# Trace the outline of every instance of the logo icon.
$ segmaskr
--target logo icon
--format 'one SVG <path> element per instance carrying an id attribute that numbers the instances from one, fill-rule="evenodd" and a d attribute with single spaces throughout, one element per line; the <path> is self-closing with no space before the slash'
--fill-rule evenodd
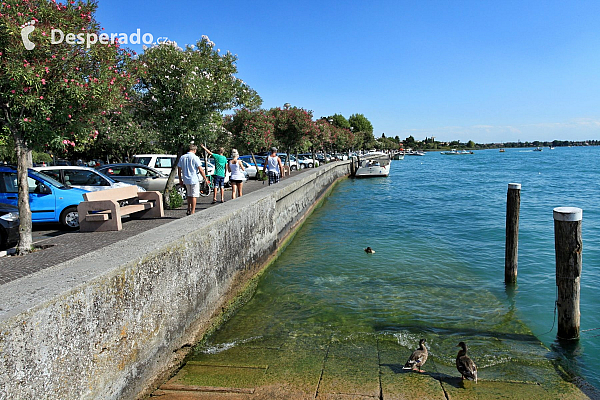
<path id="1" fill-rule="evenodd" d="M 21 26 L 21 33 L 22 41 L 26 50 L 33 50 L 35 46 L 35 45 L 31 40 L 30 42 L 29 36 L 35 29 L 35 21 L 33 20 Z"/>

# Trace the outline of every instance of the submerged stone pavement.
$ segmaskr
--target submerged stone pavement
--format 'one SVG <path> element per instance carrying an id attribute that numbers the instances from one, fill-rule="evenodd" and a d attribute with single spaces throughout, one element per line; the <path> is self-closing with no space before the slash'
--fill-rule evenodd
<path id="1" fill-rule="evenodd" d="M 369 334 L 297 336 L 291 333 L 284 337 L 250 338 L 239 343 L 226 343 L 195 350 L 179 372 L 152 394 L 152 398 L 164 400 L 201 399 L 484 399 L 567 399 L 571 400 L 597 398 L 593 388 L 584 391 L 566 380 L 567 374 L 548 357 L 549 351 L 533 337 L 473 337 L 467 342 L 477 346 L 469 353 L 478 366 L 480 382 L 462 381 L 454 365 L 459 337 L 435 335 L 428 337 L 430 356 L 421 373 L 401 369 L 416 345 L 409 346 L 402 334 L 386 333 Z"/>

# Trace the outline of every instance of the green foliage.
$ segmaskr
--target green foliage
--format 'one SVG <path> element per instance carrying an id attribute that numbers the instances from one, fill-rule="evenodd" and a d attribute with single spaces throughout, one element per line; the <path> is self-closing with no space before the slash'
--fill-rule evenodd
<path id="1" fill-rule="evenodd" d="M 471 140 L 469 140 L 469 142 L 467 144 L 467 148 L 475 148 L 476 146 L 475 142 Z"/>
<path id="2" fill-rule="evenodd" d="M 167 208 L 170 209 L 177 209 L 183 205 L 183 199 L 181 195 L 178 192 L 176 187 L 172 187 L 169 193 L 168 200 L 169 198 L 169 204 L 167 204 Z"/>
<path id="3" fill-rule="evenodd" d="M 13 136 L 17 136 L 30 146 L 38 146 L 37 149 L 59 151 L 67 154 L 83 148 L 95 139 L 100 111 L 120 110 L 127 101 L 129 92 L 135 78 L 129 69 L 131 54 L 117 43 L 92 45 L 88 48 L 85 44 L 50 44 L 51 30 L 99 35 L 102 31 L 94 18 L 97 3 L 90 1 L 68 2 L 64 4 L 40 1 L 5 0 L 0 17 L 0 68 L 0 91 L 2 98 L 0 102 L 0 126 L 8 128 Z M 22 25 L 33 21 L 35 28 L 29 37 L 36 47 L 28 51 L 22 43 L 20 31 Z"/>
<path id="4" fill-rule="evenodd" d="M 178 47 L 177 43 L 168 41 L 148 48 L 140 58 L 143 68 L 139 90 L 146 119 L 152 122 L 153 126 L 158 132 L 161 146 L 171 151 L 175 151 L 190 142 L 213 144 L 218 136 L 223 131 L 215 126 L 215 113 L 235 107 L 243 105 L 253 108 L 260 105 L 261 100 L 257 93 L 233 74 L 237 73 L 236 57 L 229 52 L 222 56 L 208 37 L 204 36 L 195 46 L 189 45 L 184 49 Z"/>
<path id="5" fill-rule="evenodd" d="M 343 115 L 337 113 L 333 115 L 326 118 L 331 124 L 339 128 L 346 129 L 350 129 L 351 127 L 350 123 L 349 122 Z"/>
<path id="6" fill-rule="evenodd" d="M 364 132 L 368 134 L 373 135 L 373 127 L 370 121 L 362 114 L 354 114 L 349 117 L 348 121 L 350 125 L 354 132 Z M 370 136 L 368 138 L 370 141 Z"/>
<path id="7" fill-rule="evenodd" d="M 52 158 L 48 153 L 33 151 L 32 154 L 32 161 L 35 163 L 42 163 L 44 162 L 48 164 L 52 163 L 53 159 Z"/>

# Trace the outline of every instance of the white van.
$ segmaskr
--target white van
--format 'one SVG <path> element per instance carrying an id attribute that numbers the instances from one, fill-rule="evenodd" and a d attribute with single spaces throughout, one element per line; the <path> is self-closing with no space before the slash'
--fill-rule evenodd
<path id="1" fill-rule="evenodd" d="M 151 167 L 160 171 L 168 176 L 171 172 L 172 166 L 174 165 L 177 158 L 176 155 L 158 154 L 142 154 L 138 155 L 134 155 L 131 163 L 137 163 L 145 165 Z M 206 175 L 212 175 L 214 172 L 214 165 L 209 162 L 207 167 L 205 167 L 203 158 L 200 157 L 202 166 Z M 201 182 L 203 181 L 203 177 L 199 176 Z M 224 182 L 228 182 L 227 176 Z"/>

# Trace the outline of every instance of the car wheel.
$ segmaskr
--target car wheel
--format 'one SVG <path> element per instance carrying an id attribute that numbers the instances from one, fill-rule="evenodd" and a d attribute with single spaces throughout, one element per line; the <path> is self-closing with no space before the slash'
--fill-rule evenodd
<path id="1" fill-rule="evenodd" d="M 308 163 L 308 168 L 313 168 L 313 163 Z"/>
<path id="2" fill-rule="evenodd" d="M 290 168 L 291 171 L 296 171 L 297 169 L 298 168 L 294 165 L 293 164 Z"/>
<path id="3" fill-rule="evenodd" d="M 60 218 L 60 222 L 65 228 L 70 229 L 75 229 L 79 228 L 79 217 L 77 207 L 73 206 L 65 208 L 61 214 Z"/>
<path id="4" fill-rule="evenodd" d="M 180 184 L 177 188 L 177 191 L 182 198 L 183 199 L 185 200 L 187 197 L 187 191 L 185 186 L 181 185 Z"/>
<path id="5" fill-rule="evenodd" d="M 300 169 L 304 169 L 305 168 L 305 164 L 300 164 Z"/>

